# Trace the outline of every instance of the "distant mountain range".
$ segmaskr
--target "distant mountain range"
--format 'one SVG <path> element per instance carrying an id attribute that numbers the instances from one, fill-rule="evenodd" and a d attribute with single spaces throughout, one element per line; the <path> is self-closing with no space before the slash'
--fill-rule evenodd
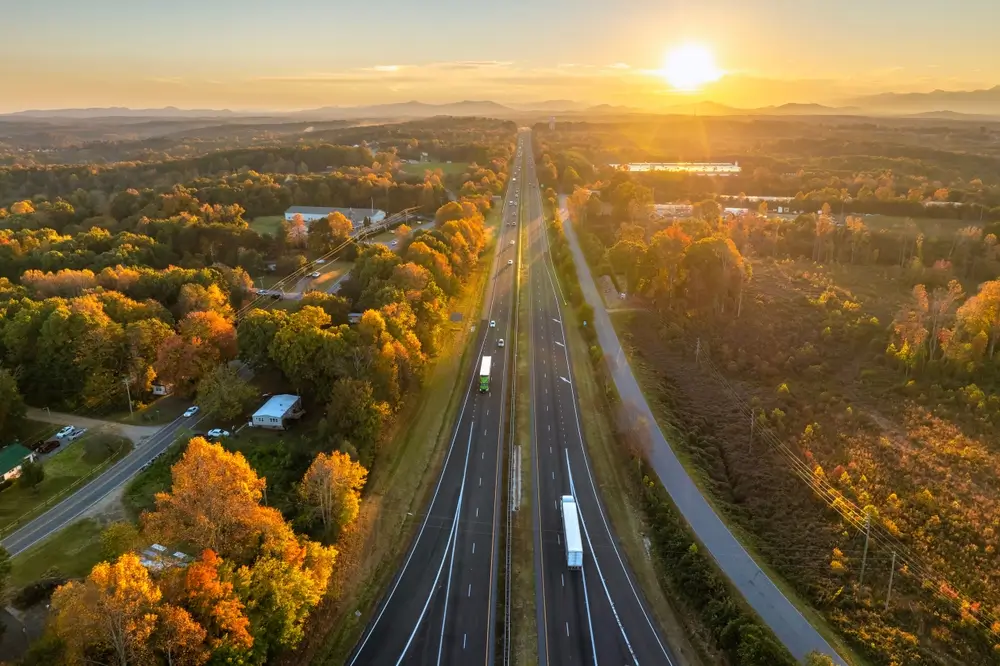
<path id="1" fill-rule="evenodd" d="M 239 111 L 166 107 L 159 109 L 131 109 L 123 107 L 24 111 L 0 116 L 9 119 L 26 118 L 42 120 L 88 120 L 105 118 L 130 119 L 155 118 L 165 119 L 226 118 L 237 119 L 270 117 L 300 120 L 402 120 L 428 118 L 436 116 L 489 117 L 506 119 L 537 120 L 550 115 L 559 117 L 622 116 L 637 114 L 689 114 L 709 116 L 761 115 L 776 116 L 866 115 L 961 120 L 1000 120 L 1000 85 L 988 89 L 968 91 L 935 91 L 927 93 L 884 93 L 859 97 L 847 101 L 843 107 L 809 103 L 794 103 L 756 108 L 737 108 L 709 101 L 673 105 L 656 109 L 649 109 L 603 104 L 594 106 L 571 100 L 553 100 L 505 105 L 491 100 L 469 100 L 439 104 L 433 104 L 416 101 L 362 106 L 331 106 L 293 112 Z"/>

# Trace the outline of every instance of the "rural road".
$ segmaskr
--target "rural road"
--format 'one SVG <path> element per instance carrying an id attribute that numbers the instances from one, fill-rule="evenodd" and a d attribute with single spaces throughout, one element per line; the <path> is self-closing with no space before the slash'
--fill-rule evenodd
<path id="1" fill-rule="evenodd" d="M 115 422 L 56 412 L 28 407 L 27 412 L 27 417 L 35 421 L 60 425 L 70 425 L 86 428 L 90 430 L 100 429 L 113 432 L 127 438 L 137 445 L 143 441 L 156 435 L 165 426 L 152 426 L 130 425 Z"/>
<path id="2" fill-rule="evenodd" d="M 133 477 L 143 466 L 168 448 L 183 428 L 193 429 L 203 417 L 201 413 L 191 417 L 179 417 L 169 424 L 155 428 L 153 434 L 136 442 L 135 448 L 125 457 L 106 470 L 100 475 L 64 499 L 46 512 L 4 538 L 0 543 L 13 557 L 64 528 L 81 516 L 85 511 Z M 69 415 L 59 415 L 59 423 L 65 422 L 88 427 L 93 420 Z M 145 428 L 141 426 L 123 426 L 112 424 L 124 428 Z M 108 425 L 105 421 L 95 421 L 100 425 Z M 32 418 L 39 417 L 35 413 Z"/>
<path id="3" fill-rule="evenodd" d="M 835 651 L 765 574 L 732 534 L 702 494 L 679 461 L 659 427 L 627 361 L 616 332 L 605 308 L 581 249 L 566 207 L 566 197 L 560 197 L 560 212 L 564 228 L 573 256 L 580 284 L 587 303 L 593 308 L 597 335 L 622 402 L 640 410 L 639 419 L 648 429 L 651 443 L 650 464 L 689 525 L 716 562 L 753 608 L 795 658 L 802 660 L 811 650 L 832 656 L 837 663 L 845 664 Z"/>

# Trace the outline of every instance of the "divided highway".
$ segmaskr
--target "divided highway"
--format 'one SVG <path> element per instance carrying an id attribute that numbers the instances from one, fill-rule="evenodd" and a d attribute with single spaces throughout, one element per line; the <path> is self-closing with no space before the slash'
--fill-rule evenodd
<path id="1" fill-rule="evenodd" d="M 508 346 L 499 347 L 499 341 L 513 338 L 514 284 L 518 261 L 517 228 L 523 154 L 523 135 L 504 202 L 490 284 L 475 346 L 476 354 L 470 375 L 456 380 L 466 382 L 465 394 L 443 466 L 427 512 L 407 555 L 348 663 L 352 665 L 433 664 L 492 664 L 494 658 L 502 494 L 504 426 L 507 422 Z M 485 355 L 492 359 L 488 393 L 479 392 L 481 360 Z"/>
<path id="2" fill-rule="evenodd" d="M 562 323 L 561 298 L 551 263 L 541 201 L 529 145 L 527 160 L 527 241 L 525 250 L 529 309 L 529 358 L 531 370 L 531 399 L 534 543 L 539 661 L 540 666 L 560 664 L 654 664 L 668 666 L 679 663 L 662 638 L 608 522 L 591 471 L 582 436 L 573 377 Z M 579 509 L 583 542 L 583 569 L 568 569 L 559 499 L 564 495 L 574 495 Z"/>

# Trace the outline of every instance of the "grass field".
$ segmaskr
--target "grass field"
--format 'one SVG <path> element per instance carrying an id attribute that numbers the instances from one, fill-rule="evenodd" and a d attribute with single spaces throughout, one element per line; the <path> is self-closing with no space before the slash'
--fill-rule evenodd
<path id="1" fill-rule="evenodd" d="M 18 430 L 17 437 L 12 438 L 10 441 L 18 441 L 25 445 L 29 445 L 37 441 L 46 439 L 54 434 L 61 428 L 63 424 L 55 424 L 27 419 L 25 419 L 21 424 Z M 3 444 L 8 443 L 6 439 L 1 440 Z"/>
<path id="2" fill-rule="evenodd" d="M 468 162 L 454 162 L 450 163 L 442 162 L 427 162 L 415 164 L 405 163 L 401 165 L 400 170 L 408 174 L 422 176 L 427 170 L 434 171 L 440 169 L 445 176 L 451 176 L 463 174 L 468 166 Z"/>
<path id="3" fill-rule="evenodd" d="M 929 239 L 950 237 L 963 228 L 970 226 L 981 226 L 974 222 L 965 220 L 937 218 L 911 218 L 880 215 L 869 215 L 861 217 L 866 225 L 872 230 L 899 231 L 914 233 L 914 229 Z"/>
<path id="4" fill-rule="evenodd" d="M 475 360 L 469 343 L 477 334 L 469 324 L 478 321 L 494 246 L 489 243 L 479 268 L 470 277 L 461 296 L 451 304 L 451 311 L 463 313 L 462 321 L 449 323 L 442 347 L 421 391 L 412 397 L 400 412 L 390 436 L 382 447 L 365 491 L 359 516 L 353 527 L 338 541 L 338 567 L 332 584 L 338 595 L 314 614 L 311 628 L 302 646 L 281 663 L 342 664 L 362 632 L 381 593 L 395 572 L 420 522 L 413 517 L 422 514 L 438 475 L 466 385 L 454 378 L 468 376 L 470 365 Z M 497 215 L 490 215 L 487 225 L 495 229 L 498 223 Z"/>
<path id="5" fill-rule="evenodd" d="M 102 528 L 98 522 L 92 519 L 83 519 L 68 526 L 48 539 L 13 558 L 10 582 L 11 588 L 18 588 L 38 580 L 50 569 L 55 569 L 64 576 L 74 578 L 85 576 L 95 564 L 101 561 L 100 535 Z"/>
<path id="6" fill-rule="evenodd" d="M 97 433 L 86 435 L 44 461 L 45 479 L 33 489 L 25 489 L 16 483 L 0 493 L 0 532 L 13 528 L 14 522 L 26 514 L 33 511 L 52 498 L 105 463 L 109 464 L 131 450 L 131 443 L 123 438 Z M 100 459 L 100 452 L 102 450 L 117 450 L 110 458 Z"/>
<path id="7" fill-rule="evenodd" d="M 255 218 L 249 222 L 249 227 L 253 230 L 260 234 L 269 234 L 274 236 L 280 227 L 281 223 L 284 219 L 284 215 L 275 215 L 273 216 L 263 216 Z"/>

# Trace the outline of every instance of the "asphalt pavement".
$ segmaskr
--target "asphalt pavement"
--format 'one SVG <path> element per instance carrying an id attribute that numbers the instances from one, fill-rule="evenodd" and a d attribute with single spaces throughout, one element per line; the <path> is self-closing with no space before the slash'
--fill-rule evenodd
<path id="1" fill-rule="evenodd" d="M 153 434 L 139 442 L 130 453 L 87 484 L 64 499 L 46 512 L 4 538 L 0 543 L 14 557 L 64 528 L 77 519 L 90 508 L 125 483 L 145 465 L 167 449 L 175 440 L 180 431 L 185 428 L 194 429 L 203 416 L 199 413 L 192 417 L 180 417 L 162 427 Z"/>
<path id="2" fill-rule="evenodd" d="M 509 245 L 518 230 L 507 223 L 517 219 L 517 207 L 504 206 L 487 295 L 474 346 L 476 353 L 469 376 L 458 379 L 468 384 L 435 491 L 404 562 L 375 611 L 348 664 L 493 664 L 495 650 L 497 597 L 503 450 L 508 374 L 508 347 L 498 347 L 499 338 L 510 340 L 514 298 L 514 268 L 506 262 L 516 257 L 516 246 Z M 482 395 L 478 390 L 481 357 L 492 356 L 490 391 Z M 518 183 L 511 183 L 506 200 L 513 198 Z"/>
<path id="3" fill-rule="evenodd" d="M 551 265 L 540 194 L 529 155 L 527 249 L 531 380 L 534 541 L 539 657 L 540 666 L 579 664 L 654 664 L 670 666 L 680 664 L 664 640 L 614 536 L 592 475 L 589 457 L 582 438 L 577 397 L 562 324 L 562 297 Z M 574 495 L 578 506 L 583 534 L 584 565 L 581 571 L 567 568 L 560 500 L 563 495 Z"/>
<path id="4" fill-rule="evenodd" d="M 562 198 L 561 208 L 563 225 L 573 256 L 584 297 L 594 311 L 594 325 L 603 351 L 622 401 L 635 407 L 640 412 L 637 422 L 648 429 L 651 443 L 650 464 L 684 517 L 706 549 L 757 613 L 795 657 L 801 661 L 810 650 L 833 656 L 837 663 L 845 663 L 825 640 L 765 574 L 728 529 L 691 479 L 663 435 L 633 374 L 584 257 Z"/>

